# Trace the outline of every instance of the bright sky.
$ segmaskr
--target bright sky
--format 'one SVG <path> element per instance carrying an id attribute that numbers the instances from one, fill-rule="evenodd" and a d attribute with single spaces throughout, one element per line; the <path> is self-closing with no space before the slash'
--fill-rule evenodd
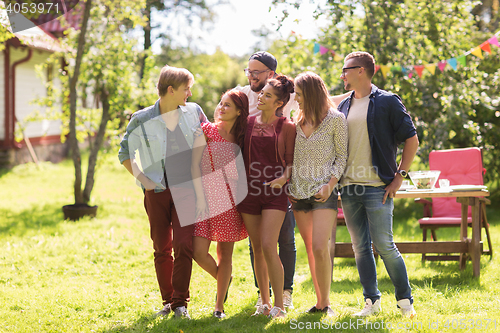
<path id="1" fill-rule="evenodd" d="M 213 8 L 217 16 L 215 20 L 213 30 L 207 31 L 199 31 L 198 35 L 206 42 L 196 44 L 197 47 L 209 53 L 215 52 L 216 47 L 220 47 L 225 53 L 239 56 L 248 54 L 255 45 L 262 40 L 252 34 L 252 30 L 260 29 L 264 26 L 274 32 L 272 38 L 286 38 L 293 31 L 305 38 L 313 38 L 317 36 L 320 31 L 320 27 L 326 25 L 325 19 L 321 19 L 317 21 L 313 18 L 313 13 L 317 5 L 308 0 L 303 0 L 299 11 L 290 6 L 281 5 L 277 7 L 273 6 L 271 11 L 269 11 L 272 0 L 229 0 L 228 5 L 220 5 Z M 276 31 L 278 19 L 282 17 L 282 13 L 283 9 L 288 9 L 290 15 L 284 22 L 279 32 Z M 153 50 L 157 49 L 160 45 L 153 45 Z M 267 46 L 263 44 L 263 49 Z"/>

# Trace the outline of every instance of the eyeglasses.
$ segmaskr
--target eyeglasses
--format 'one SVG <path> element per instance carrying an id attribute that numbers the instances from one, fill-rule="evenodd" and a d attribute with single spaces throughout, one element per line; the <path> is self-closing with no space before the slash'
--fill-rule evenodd
<path id="1" fill-rule="evenodd" d="M 345 75 L 346 74 L 346 70 L 350 69 L 361 68 L 363 67 L 361 66 L 351 66 L 353 67 L 348 67 L 342 68 L 342 75 Z"/>
<path id="2" fill-rule="evenodd" d="M 258 76 L 259 75 L 265 72 L 270 71 L 270 69 L 269 69 L 262 71 L 250 71 L 247 67 L 244 71 L 246 76 L 251 76 L 253 78 L 257 78 Z"/>

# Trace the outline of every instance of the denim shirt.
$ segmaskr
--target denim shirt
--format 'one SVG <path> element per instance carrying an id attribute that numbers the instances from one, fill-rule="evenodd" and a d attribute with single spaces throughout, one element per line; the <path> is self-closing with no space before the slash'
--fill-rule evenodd
<path id="1" fill-rule="evenodd" d="M 155 192 L 162 192 L 165 188 L 165 182 L 161 183 L 164 177 L 164 169 L 167 150 L 167 130 L 166 125 L 161 116 L 159 104 L 159 99 L 154 105 L 134 113 L 126 129 L 126 132 L 120 144 L 120 149 L 118 155 L 121 164 L 127 159 L 136 160 L 136 152 L 139 152 L 140 166 L 143 173 L 156 184 Z M 186 103 L 186 106 L 180 106 L 177 110 L 180 114 L 179 120 L 178 124 L 191 150 L 193 146 L 195 131 L 200 128 L 201 123 L 207 122 L 207 119 L 200 106 L 194 103 Z M 144 188 L 138 180 L 137 184 Z M 192 166 L 185 166 L 189 168 Z"/>
<path id="2" fill-rule="evenodd" d="M 396 154 L 397 156 L 397 147 L 408 139 L 416 135 L 416 130 L 411 118 L 398 95 L 380 89 L 372 84 L 372 89 L 369 97 L 370 99 L 367 114 L 367 123 L 368 133 L 372 155 L 372 163 L 382 181 L 387 185 L 391 183 L 397 171 Z M 354 98 L 354 91 L 350 96 L 345 99 L 339 104 L 338 109 L 341 112 L 347 117 L 350 109 L 352 98 Z"/>

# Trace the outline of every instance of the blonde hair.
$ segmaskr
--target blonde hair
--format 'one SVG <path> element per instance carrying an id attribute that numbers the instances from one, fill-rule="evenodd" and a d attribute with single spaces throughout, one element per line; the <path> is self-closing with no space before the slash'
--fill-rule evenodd
<path id="1" fill-rule="evenodd" d="M 166 65 L 161 70 L 157 85 L 158 94 L 160 97 L 164 96 L 167 92 L 169 86 L 173 86 L 173 89 L 178 89 L 181 85 L 185 84 L 189 85 L 194 83 L 194 78 L 193 74 L 186 69 L 173 67 Z"/>
<path id="2" fill-rule="evenodd" d="M 306 72 L 298 75 L 295 79 L 295 84 L 302 92 L 303 99 L 302 108 L 298 110 L 295 122 L 301 126 L 305 122 L 312 123 L 316 127 L 321 123 L 323 114 L 330 108 L 335 106 L 331 99 L 327 89 L 321 77 L 315 73 L 311 72 Z"/>

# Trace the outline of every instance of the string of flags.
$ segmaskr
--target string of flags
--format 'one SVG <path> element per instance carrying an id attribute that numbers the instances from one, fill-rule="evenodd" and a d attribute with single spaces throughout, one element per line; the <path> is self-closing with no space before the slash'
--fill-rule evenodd
<path id="1" fill-rule="evenodd" d="M 424 69 L 434 75 L 436 71 L 436 67 L 442 72 L 449 66 L 456 71 L 459 64 L 464 67 L 466 64 L 466 57 L 471 54 L 481 59 L 485 59 L 483 53 L 491 54 L 491 45 L 498 47 L 500 47 L 499 39 L 500 31 L 498 31 L 483 43 L 459 56 L 444 60 L 442 60 L 436 63 L 420 65 L 416 65 L 402 66 L 389 64 L 383 65 L 375 65 L 375 74 L 380 70 L 385 79 L 389 71 L 397 71 L 402 72 L 410 78 L 413 76 L 413 69 L 417 74 L 420 79 L 423 75 Z M 323 55 L 327 53 L 332 54 L 334 61 L 341 61 L 345 58 L 332 50 L 318 43 L 314 43 L 313 53 Z"/>

